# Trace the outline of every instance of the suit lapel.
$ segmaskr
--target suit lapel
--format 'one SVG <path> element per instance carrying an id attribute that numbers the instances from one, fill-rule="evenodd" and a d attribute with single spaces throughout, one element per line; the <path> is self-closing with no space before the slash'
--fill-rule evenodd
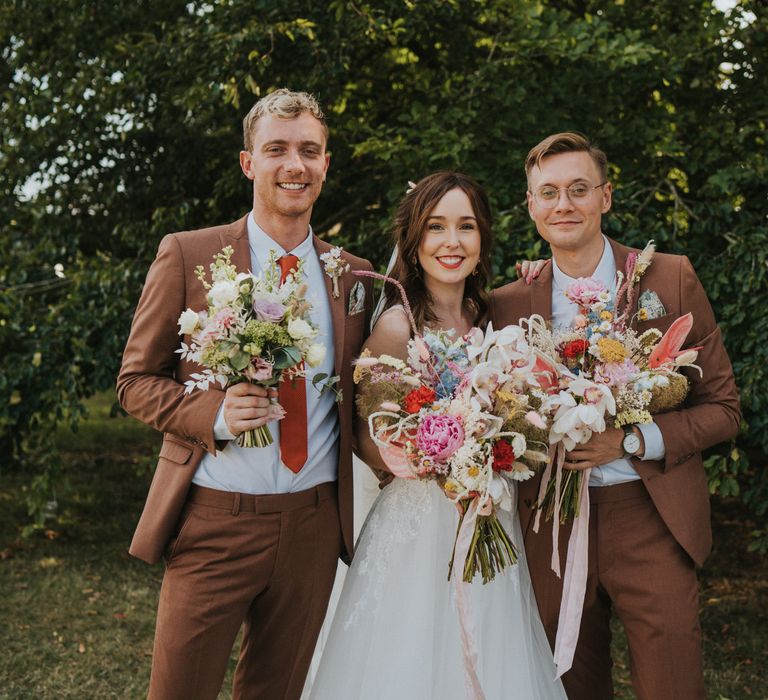
<path id="1" fill-rule="evenodd" d="M 345 274 L 341 275 L 339 279 L 339 294 L 337 298 L 333 296 L 333 286 L 331 277 L 325 273 L 324 265 L 321 263 L 328 300 L 330 305 L 334 335 L 334 351 L 335 373 L 340 374 L 343 363 L 345 320 L 345 313 L 344 302 L 346 298 Z M 315 250 L 318 256 L 328 252 L 332 249 L 331 245 L 320 239 L 315 235 L 313 237 Z"/>
<path id="2" fill-rule="evenodd" d="M 231 260 L 238 272 L 246 272 L 251 271 L 252 266 L 247 229 L 247 219 L 251 212 L 229 225 L 220 235 L 221 242 L 223 248 L 229 245 L 233 247 L 234 252 Z"/>
<path id="3" fill-rule="evenodd" d="M 624 275 L 627 259 L 632 249 L 617 242 L 612 239 L 608 238 L 608 241 L 611 246 L 617 271 L 621 271 Z"/>

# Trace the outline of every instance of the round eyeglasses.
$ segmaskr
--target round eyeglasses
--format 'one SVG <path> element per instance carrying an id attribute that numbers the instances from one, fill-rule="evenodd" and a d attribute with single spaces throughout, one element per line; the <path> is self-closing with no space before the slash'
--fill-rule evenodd
<path id="1" fill-rule="evenodd" d="M 575 204 L 586 199 L 593 191 L 606 185 L 607 181 L 594 186 L 590 186 L 583 183 L 575 183 L 567 187 L 556 188 L 551 186 L 544 186 L 540 188 L 533 193 L 534 198 L 539 206 L 547 209 L 554 208 L 557 204 L 559 200 L 559 194 L 564 189 L 571 202 Z"/>

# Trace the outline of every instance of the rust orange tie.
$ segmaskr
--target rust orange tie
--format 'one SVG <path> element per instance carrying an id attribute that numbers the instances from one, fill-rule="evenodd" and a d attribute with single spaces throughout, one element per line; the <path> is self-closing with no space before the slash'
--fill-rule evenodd
<path id="1" fill-rule="evenodd" d="M 307 459 L 308 452 L 307 435 L 307 411 L 305 377 L 291 377 L 280 381 L 278 388 L 278 398 L 279 402 L 285 410 L 286 414 L 280 423 L 280 451 L 282 461 L 292 472 L 297 473 L 301 470 Z M 284 282 L 288 275 L 297 269 L 298 257 L 294 255 L 286 254 L 277 259 L 281 272 L 280 285 Z M 299 365 L 299 369 L 303 369 L 303 365 Z"/>

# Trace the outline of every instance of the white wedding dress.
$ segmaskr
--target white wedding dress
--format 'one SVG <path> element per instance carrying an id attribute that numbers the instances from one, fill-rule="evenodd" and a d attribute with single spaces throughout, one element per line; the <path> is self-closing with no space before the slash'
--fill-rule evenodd
<path id="1" fill-rule="evenodd" d="M 377 496 L 360 534 L 353 562 L 346 575 L 327 638 L 324 634 L 317 648 L 323 652 L 312 670 L 311 700 L 463 700 L 468 697 L 455 596 L 455 582 L 446 580 L 458 519 L 456 508 L 433 482 L 396 479 Z M 555 670 L 552 654 L 539 618 L 525 560 L 517 514 L 502 513 L 502 522 L 520 552 L 518 564 L 507 568 L 484 586 L 479 577 L 467 588 L 477 653 L 477 673 L 487 700 L 561 700 L 566 698 L 560 682 L 554 680 Z"/>

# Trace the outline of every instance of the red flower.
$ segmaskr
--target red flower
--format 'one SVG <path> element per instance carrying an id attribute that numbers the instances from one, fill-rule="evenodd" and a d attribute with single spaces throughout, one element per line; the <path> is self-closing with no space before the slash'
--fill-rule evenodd
<path id="1" fill-rule="evenodd" d="M 436 393 L 431 389 L 423 386 L 410 392 L 405 398 L 405 408 L 408 413 L 418 413 L 423 406 L 434 402 L 436 398 Z"/>
<path id="2" fill-rule="evenodd" d="M 498 439 L 493 446 L 493 465 L 492 467 L 495 472 L 508 471 L 512 471 L 512 465 L 516 457 L 511 444 L 506 439 Z"/>
<path id="3" fill-rule="evenodd" d="M 563 347 L 562 352 L 563 356 L 568 359 L 572 359 L 584 354 L 589 346 L 588 340 L 578 339 L 566 343 Z"/>

